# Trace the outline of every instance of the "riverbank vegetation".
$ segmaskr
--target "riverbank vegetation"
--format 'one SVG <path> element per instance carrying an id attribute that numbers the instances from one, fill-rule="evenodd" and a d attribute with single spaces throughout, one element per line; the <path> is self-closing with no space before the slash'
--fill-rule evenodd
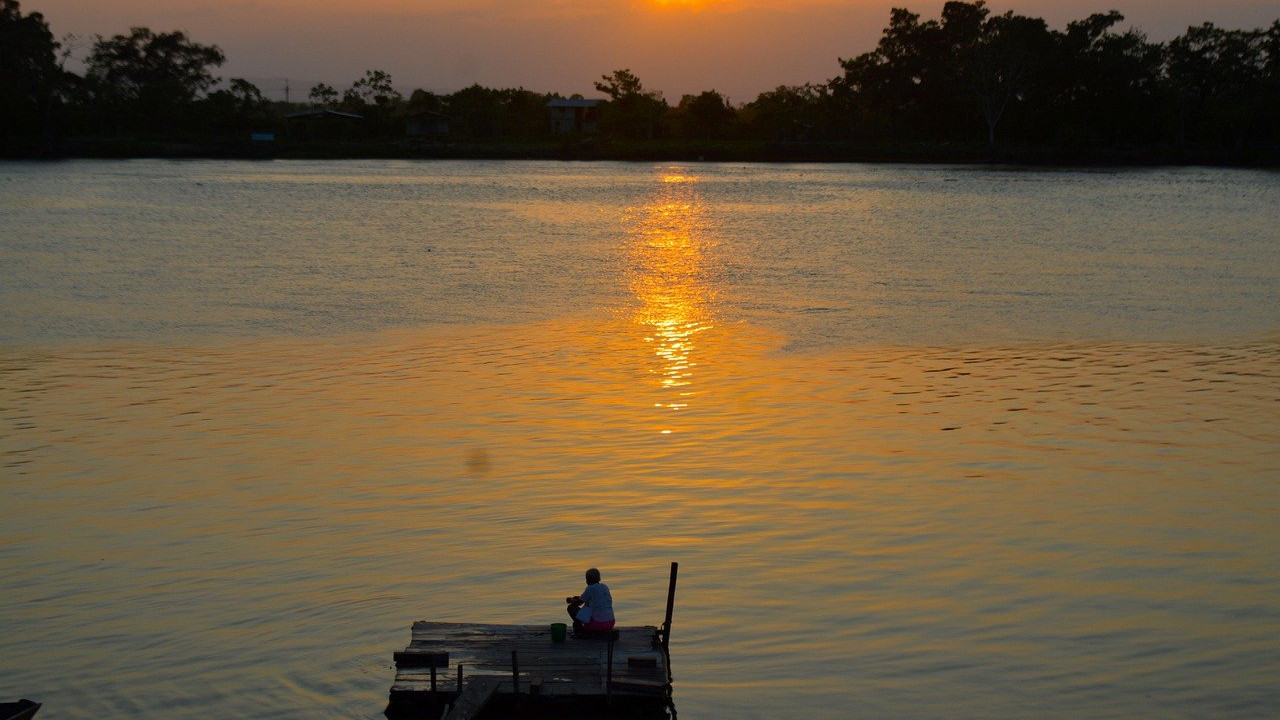
<path id="1" fill-rule="evenodd" d="M 895 8 L 876 48 L 838 62 L 839 73 L 826 82 L 778 87 L 737 105 L 713 88 L 672 101 L 624 68 L 599 77 L 599 102 L 579 103 L 571 122 L 554 122 L 548 102 L 573 99 L 554 92 L 472 86 L 447 94 L 398 90 L 387 72 L 371 68 L 344 90 L 317 83 L 302 103 L 270 100 L 248 80 L 214 76 L 226 58 L 218 46 L 199 43 L 181 31 L 156 32 L 142 26 L 112 37 L 96 37 L 81 58 L 69 38 L 57 40 L 41 13 L 23 14 L 17 0 L 0 0 L 0 154 L 7 157 L 132 156 L 213 157 L 465 157 L 613 159 L 994 161 L 1041 162 L 1280 164 L 1280 22 L 1254 30 L 1221 28 L 1206 22 L 1165 43 L 1152 42 L 1117 11 L 1099 13 L 1052 30 L 1044 20 L 1015 13 L 994 14 L 983 2 L 946 2 L 936 20 Z"/>

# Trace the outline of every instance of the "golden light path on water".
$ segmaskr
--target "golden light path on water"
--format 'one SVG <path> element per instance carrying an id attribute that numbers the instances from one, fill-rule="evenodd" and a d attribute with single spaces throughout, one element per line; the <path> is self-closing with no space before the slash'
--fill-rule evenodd
<path id="1" fill-rule="evenodd" d="M 658 379 L 660 398 L 653 406 L 676 411 L 686 409 L 697 394 L 695 379 L 698 365 L 696 336 L 714 327 L 713 294 L 704 276 L 703 246 L 707 241 L 700 226 L 701 203 L 693 189 L 698 177 L 679 173 L 668 173 L 661 176 L 661 189 L 653 201 L 642 208 L 632 233 L 631 258 L 634 264 L 629 284 L 640 304 L 635 314 L 636 322 L 651 332 L 643 340 L 653 344 L 658 363 L 653 373 Z M 660 431 L 670 435 L 670 427 Z"/>

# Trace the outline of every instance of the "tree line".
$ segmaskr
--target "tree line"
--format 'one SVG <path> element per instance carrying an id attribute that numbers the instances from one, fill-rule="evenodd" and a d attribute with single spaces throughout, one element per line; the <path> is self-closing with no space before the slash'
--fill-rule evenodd
<path id="1" fill-rule="evenodd" d="M 826 82 L 779 87 L 736 105 L 715 89 L 685 96 L 673 104 L 625 68 L 600 77 L 594 88 L 603 95 L 593 139 L 629 143 L 840 145 L 847 147 L 942 147 L 1175 148 L 1204 148 L 1240 154 L 1280 146 L 1280 21 L 1255 30 L 1227 29 L 1206 22 L 1165 43 L 1153 42 L 1137 29 L 1120 27 L 1125 17 L 1118 11 L 1093 14 L 1055 31 L 1042 19 L 1014 13 L 994 14 L 982 0 L 970 2 L 946 1 L 939 18 L 926 20 L 905 9 L 894 9 L 875 49 L 839 62 L 840 73 Z M 310 89 L 306 104 L 271 101 L 243 77 L 223 82 L 213 74 L 226 60 L 219 47 L 195 42 L 183 32 L 132 28 L 128 34 L 93 38 L 79 74 L 66 69 L 76 49 L 71 37 L 57 41 L 41 13 L 22 14 L 18 0 L 0 1 L 0 137 L 59 137 L 244 138 L 251 132 L 288 132 L 287 115 L 323 109 L 362 117 L 358 133 L 366 139 L 402 139 L 409 117 L 435 117 L 445 124 L 449 141 L 538 143 L 553 140 L 545 104 L 561 94 L 471 86 L 447 95 L 416 89 L 405 98 L 384 70 L 369 70 L 342 91 L 321 82 Z"/>

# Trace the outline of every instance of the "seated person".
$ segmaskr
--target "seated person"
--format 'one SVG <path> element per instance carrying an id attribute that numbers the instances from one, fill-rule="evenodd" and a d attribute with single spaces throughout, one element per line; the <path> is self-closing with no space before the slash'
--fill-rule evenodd
<path id="1" fill-rule="evenodd" d="M 573 621 L 573 629 L 575 633 L 608 631 L 613 629 L 615 622 L 611 592 L 606 584 L 602 583 L 599 570 L 591 567 L 585 574 L 587 586 L 580 595 L 566 598 L 568 613 Z"/>

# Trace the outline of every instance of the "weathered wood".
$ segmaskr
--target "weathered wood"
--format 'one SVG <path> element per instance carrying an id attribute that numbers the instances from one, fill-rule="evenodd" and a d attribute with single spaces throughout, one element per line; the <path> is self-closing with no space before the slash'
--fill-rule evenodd
<path id="1" fill-rule="evenodd" d="M 664 653 L 669 653 L 669 648 L 673 616 L 675 593 L 678 571 L 678 562 L 671 561 L 668 594 L 666 607 L 665 618 L 661 632 L 661 640 Z"/>
<path id="2" fill-rule="evenodd" d="M 608 643 L 607 652 L 606 679 L 606 695 L 611 696 L 613 688 L 613 662 L 615 643 L 619 636 L 618 631 L 614 631 L 611 635 Z"/>
<path id="3" fill-rule="evenodd" d="M 441 720 L 469 720 L 477 715 L 499 690 L 501 683 L 497 678 L 489 677 L 476 677 L 467 681 L 464 689 Z"/>
<path id="4" fill-rule="evenodd" d="M 446 669 L 449 664 L 449 656 L 448 652 L 415 651 L 410 648 L 405 651 L 393 653 L 393 658 L 397 668 L 429 668 L 434 666 L 439 669 Z"/>
<path id="5" fill-rule="evenodd" d="M 43 704 L 23 698 L 15 702 L 8 702 L 0 703 L 0 719 L 5 720 L 30 720 L 42 706 Z"/>
<path id="6" fill-rule="evenodd" d="M 434 698 L 443 703 L 455 696 L 461 666 L 467 667 L 464 689 L 483 676 L 501 681 L 498 694 L 532 691 L 536 687 L 541 697 L 604 697 L 608 694 L 651 698 L 656 687 L 662 694 L 671 692 L 665 656 L 653 626 L 618 628 L 617 639 L 610 642 L 608 633 L 598 637 L 567 637 L 563 643 L 553 643 L 549 626 L 468 624 L 418 622 L 413 625 L 411 644 L 405 649 L 406 664 L 398 662 L 392 698 Z M 452 666 L 444 662 L 437 667 L 436 690 L 432 690 L 429 666 L 416 666 L 416 661 L 431 655 L 447 656 Z M 609 650 L 611 643 L 617 660 L 610 669 Z"/>
<path id="7" fill-rule="evenodd" d="M 655 696 L 661 696 L 667 694 L 668 686 L 665 682 L 645 682 L 637 680 L 617 680 L 616 678 L 612 684 L 613 694 L 620 694 L 644 695 Z"/>

